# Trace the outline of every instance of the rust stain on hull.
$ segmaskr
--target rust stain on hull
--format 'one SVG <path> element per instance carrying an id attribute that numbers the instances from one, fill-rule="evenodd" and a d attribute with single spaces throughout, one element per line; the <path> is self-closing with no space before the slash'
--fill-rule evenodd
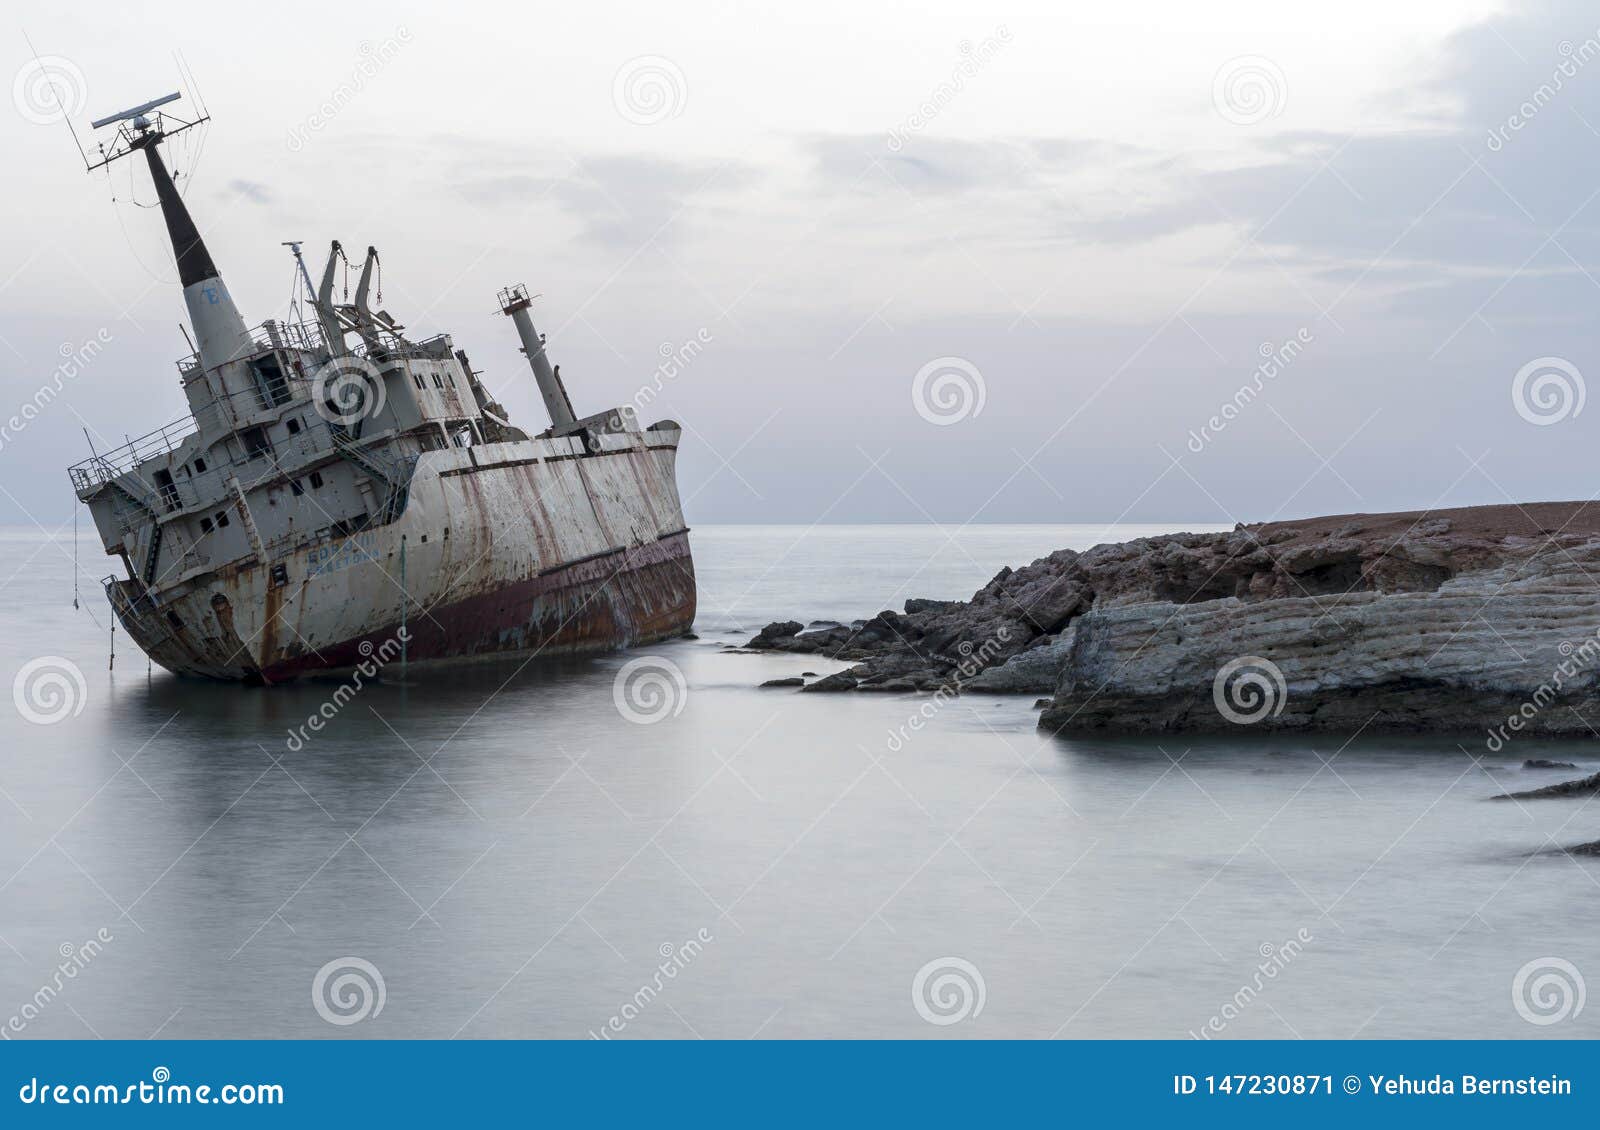
<path id="1" fill-rule="evenodd" d="M 526 458 L 527 442 L 441 453 L 416 475 L 406 511 L 394 522 L 341 540 L 319 543 L 269 562 L 250 557 L 182 585 L 152 591 L 137 580 L 116 581 L 107 589 L 121 624 L 154 661 L 179 674 L 273 684 L 313 671 L 353 668 L 406 625 L 408 661 L 424 663 L 480 656 L 528 654 L 573 655 L 647 643 L 688 632 L 696 611 L 694 566 L 672 472 L 676 433 L 654 442 L 568 460 Z M 400 584 L 402 554 L 406 561 L 406 584 Z"/>
<path id="2" fill-rule="evenodd" d="M 418 612 L 407 618 L 408 658 L 411 662 L 526 653 L 556 656 L 597 652 L 669 638 L 687 632 L 696 614 L 696 589 L 686 533 L 680 533 L 649 546 L 619 552 L 615 556 L 562 567 L 522 583 Z M 282 682 L 310 671 L 354 667 L 387 640 L 396 639 L 400 626 L 398 620 L 377 630 L 276 663 L 262 671 L 264 682 Z"/>

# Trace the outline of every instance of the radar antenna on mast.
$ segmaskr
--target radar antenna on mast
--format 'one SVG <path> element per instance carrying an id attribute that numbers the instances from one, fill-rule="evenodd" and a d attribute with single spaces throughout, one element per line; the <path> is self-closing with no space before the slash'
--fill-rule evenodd
<path id="1" fill-rule="evenodd" d="M 201 368 L 206 371 L 239 357 L 250 349 L 251 339 L 242 318 L 160 152 L 163 141 L 210 119 L 203 111 L 193 122 L 158 110 L 181 97 L 176 92 L 95 120 L 94 127 L 116 126 L 116 137 L 97 146 L 101 160 L 89 166 L 91 172 L 138 151 L 144 153 L 171 244 Z"/>
<path id="2" fill-rule="evenodd" d="M 127 119 L 134 119 L 137 126 L 148 126 L 148 121 L 145 117 L 146 112 L 179 99 L 182 94 L 176 92 L 148 101 L 136 107 L 92 121 L 91 127 L 97 129 L 113 123 Z"/>
<path id="3" fill-rule="evenodd" d="M 182 94 L 175 92 L 93 121 L 90 126 L 97 130 L 110 125 L 117 125 L 117 134 L 109 143 L 101 142 L 96 146 L 101 160 L 87 164 L 88 171 L 92 172 L 139 149 L 173 136 L 210 120 L 205 112 L 191 121 L 172 114 L 163 114 L 157 109 L 181 98 Z"/>

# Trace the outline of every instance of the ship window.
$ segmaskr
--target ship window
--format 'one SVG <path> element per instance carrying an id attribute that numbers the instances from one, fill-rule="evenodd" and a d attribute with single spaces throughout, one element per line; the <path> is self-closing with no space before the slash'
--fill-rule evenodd
<path id="1" fill-rule="evenodd" d="M 303 489 L 298 479 L 291 479 L 289 485 L 293 496 L 298 497 L 303 495 Z"/>
<path id="2" fill-rule="evenodd" d="M 415 386 L 419 389 L 425 389 L 425 384 L 421 374 L 413 372 L 412 375 Z"/>
<path id="3" fill-rule="evenodd" d="M 178 510 L 181 506 L 177 489 L 171 473 L 164 469 L 160 469 L 155 472 L 155 481 L 166 509 L 170 512 Z"/>
<path id="4" fill-rule="evenodd" d="M 256 382 L 258 395 L 264 407 L 272 407 L 286 402 L 290 396 L 287 381 L 275 355 L 269 354 L 253 360 L 248 363 Z"/>
<path id="5" fill-rule="evenodd" d="M 200 528 L 203 534 L 207 534 L 213 531 L 213 521 L 208 517 L 201 517 L 200 522 Z"/>
<path id="6" fill-rule="evenodd" d="M 314 471 L 309 476 L 309 480 L 313 489 L 320 489 L 325 484 L 320 472 Z"/>
<path id="7" fill-rule="evenodd" d="M 358 531 L 367 524 L 369 517 L 365 512 L 350 518 L 336 522 L 329 529 L 330 535 L 335 538 L 346 537 Z"/>
<path id="8" fill-rule="evenodd" d="M 453 372 L 447 372 L 446 375 L 448 381 L 452 388 L 457 388 Z"/>
<path id="9" fill-rule="evenodd" d="M 207 468 L 205 461 L 201 458 L 196 458 L 194 461 L 194 467 L 197 474 L 205 472 Z"/>
<path id="10" fill-rule="evenodd" d="M 439 389 L 443 389 L 443 384 L 438 373 L 436 372 L 432 374 L 432 380 L 435 388 Z"/>
<path id="11" fill-rule="evenodd" d="M 298 418 L 290 418 L 286 423 L 287 432 L 291 435 L 297 435 L 301 430 L 301 425 Z"/>
<path id="12" fill-rule="evenodd" d="M 219 512 L 216 516 L 215 523 L 218 528 L 226 528 L 229 524 L 229 519 L 226 512 Z"/>
<path id="13" fill-rule="evenodd" d="M 184 627 L 183 620 L 174 612 L 168 609 L 166 616 L 172 626 L 176 629 L 181 631 Z"/>
<path id="14" fill-rule="evenodd" d="M 271 582 L 274 587 L 280 587 L 287 584 L 287 570 L 285 564 L 280 563 L 272 566 L 271 573 Z"/>
<path id="15" fill-rule="evenodd" d="M 244 446 L 246 458 L 251 459 L 264 456 L 270 457 L 273 450 L 269 439 L 264 428 L 258 427 L 252 427 L 241 432 L 240 437 Z"/>

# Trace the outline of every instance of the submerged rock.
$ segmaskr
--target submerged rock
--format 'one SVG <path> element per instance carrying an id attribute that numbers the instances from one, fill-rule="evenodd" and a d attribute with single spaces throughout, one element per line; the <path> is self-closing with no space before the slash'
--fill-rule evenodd
<path id="1" fill-rule="evenodd" d="M 1542 759 L 1526 759 L 1521 766 L 1526 770 L 1574 770 L 1578 768 L 1575 763 Z"/>
<path id="2" fill-rule="evenodd" d="M 1600 792 L 1600 772 L 1587 777 L 1554 784 L 1535 789 L 1497 795 L 1489 799 L 1495 800 L 1516 800 L 1579 796 Z"/>
<path id="3" fill-rule="evenodd" d="M 777 641 L 793 638 L 803 630 L 803 625 L 797 621 L 768 623 L 745 647 L 759 649 L 777 646 Z"/>
<path id="4" fill-rule="evenodd" d="M 786 677 L 767 680 L 759 685 L 763 688 L 774 688 L 795 687 L 804 686 L 804 679 L 799 677 Z"/>
<path id="5" fill-rule="evenodd" d="M 803 687 L 803 692 L 838 692 L 855 690 L 858 685 L 858 681 L 846 672 L 840 672 L 825 677 Z"/>

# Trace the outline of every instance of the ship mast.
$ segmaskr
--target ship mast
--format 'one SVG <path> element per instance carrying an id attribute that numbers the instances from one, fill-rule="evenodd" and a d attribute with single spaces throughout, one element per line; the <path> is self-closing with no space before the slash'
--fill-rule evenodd
<path id="1" fill-rule="evenodd" d="M 191 122 L 160 113 L 155 109 L 181 97 L 174 93 L 92 122 L 95 129 L 115 124 L 118 132 L 108 147 L 104 142 L 98 147 L 102 159 L 88 166 L 91 171 L 143 150 L 172 245 L 181 285 L 202 368 L 209 370 L 249 351 L 249 334 L 195 223 L 163 162 L 158 147 L 162 141 L 210 119 L 205 114 Z"/>

